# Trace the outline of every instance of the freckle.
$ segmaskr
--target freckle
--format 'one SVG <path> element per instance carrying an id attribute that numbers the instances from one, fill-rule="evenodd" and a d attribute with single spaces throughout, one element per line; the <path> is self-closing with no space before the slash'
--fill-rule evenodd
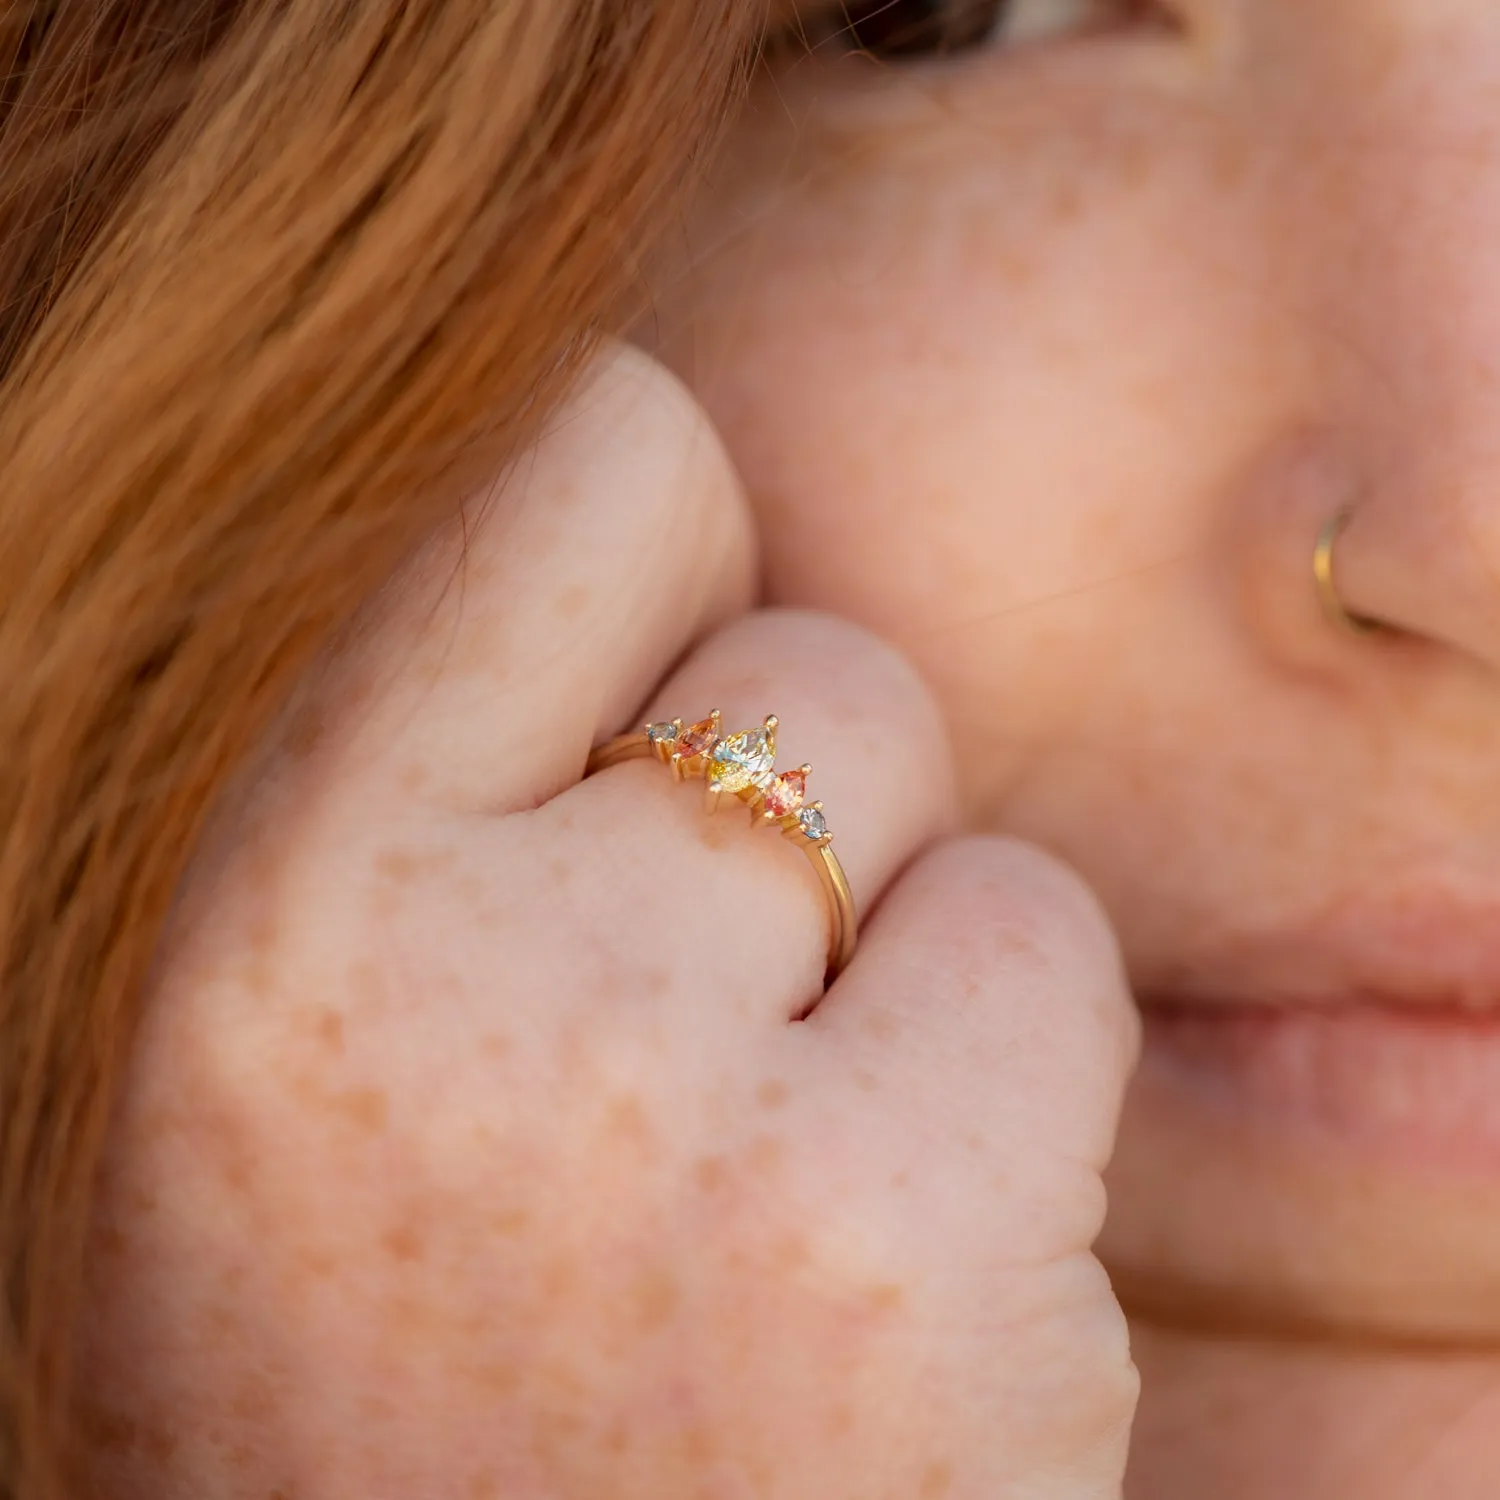
<path id="1" fill-rule="evenodd" d="M 239 981 L 248 992 L 254 996 L 263 997 L 269 994 L 272 988 L 273 976 L 272 968 L 264 951 L 256 947 L 251 947 L 247 960 L 239 970 Z"/>
<path id="2" fill-rule="evenodd" d="M 880 1010 L 870 1010 L 866 1017 L 865 1026 L 870 1035 L 881 1041 L 892 1041 L 898 1036 L 900 1028 L 896 1018 L 888 1012 Z"/>
<path id="3" fill-rule="evenodd" d="M 1024 957 L 1042 960 L 1045 956 L 1029 930 L 1022 926 L 996 926 L 991 934 L 996 953 L 1006 957 Z"/>
<path id="4" fill-rule="evenodd" d="M 384 923 L 398 917 L 402 909 L 402 896 L 398 888 L 392 884 L 384 883 L 376 886 L 369 898 L 370 914 L 377 922 Z"/>
<path id="5" fill-rule="evenodd" d="M 964 1145 L 971 1154 L 981 1154 L 985 1147 L 982 1139 L 977 1133 L 969 1132 L 964 1137 Z"/>
<path id="6" fill-rule="evenodd" d="M 268 949 L 275 944 L 280 928 L 271 904 L 263 900 L 254 909 L 247 922 L 245 935 L 248 945 L 257 949 Z M 275 877 L 275 863 L 263 838 L 259 835 L 252 835 L 255 845 L 257 865 L 265 867 L 259 874 L 257 884 L 264 888 L 270 886 Z"/>
<path id="7" fill-rule="evenodd" d="M 1051 208 L 1053 213 L 1058 220 L 1066 222 L 1076 218 L 1081 210 L 1081 198 L 1077 183 L 1066 177 L 1061 177 L 1053 185 Z"/>
<path id="8" fill-rule="evenodd" d="M 285 1090 L 302 1106 L 309 1109 L 321 1109 L 324 1102 L 324 1096 L 318 1079 L 312 1074 L 299 1070 L 288 1077 Z"/>
<path id="9" fill-rule="evenodd" d="M 688 1463 L 701 1469 L 712 1463 L 717 1456 L 717 1447 L 711 1431 L 705 1426 L 698 1424 L 685 1429 L 681 1434 L 681 1444 L 684 1456 Z"/>
<path id="10" fill-rule="evenodd" d="M 336 1011 L 326 1009 L 319 1012 L 316 1024 L 316 1033 L 320 1042 L 333 1052 L 341 1054 L 344 1049 L 344 1026 L 343 1017 Z"/>
<path id="11" fill-rule="evenodd" d="M 695 1181 L 700 1190 L 707 1192 L 717 1192 L 724 1184 L 726 1176 L 726 1167 L 723 1158 L 719 1156 L 706 1156 L 698 1160 L 694 1168 Z"/>
<path id="12" fill-rule="evenodd" d="M 149 1458 L 160 1467 L 166 1467 L 171 1464 L 178 1446 L 178 1440 L 176 1436 L 160 1428 L 147 1428 L 143 1434 L 143 1448 Z"/>
<path id="13" fill-rule="evenodd" d="M 623 1453 L 628 1449 L 630 1441 L 628 1431 L 624 1424 L 617 1422 L 608 1430 L 604 1440 L 606 1449 L 611 1453 L 618 1455 Z"/>
<path id="14" fill-rule="evenodd" d="M 483 1470 L 473 1476 L 468 1488 L 470 1500 L 490 1500 L 498 1493 L 498 1485 L 494 1472 L 487 1470 Z"/>
<path id="15" fill-rule="evenodd" d="M 939 1500 L 950 1493 L 953 1481 L 953 1472 L 950 1465 L 941 1462 L 932 1465 L 927 1469 L 922 1479 L 919 1493 L 923 1500 Z"/>
<path id="16" fill-rule="evenodd" d="M 591 590 L 584 585 L 576 584 L 564 590 L 555 600 L 555 612 L 562 618 L 570 621 L 577 620 L 586 610 L 591 601 Z"/>
<path id="17" fill-rule="evenodd" d="M 871 1093 L 879 1091 L 879 1081 L 873 1073 L 866 1069 L 856 1069 L 853 1074 L 853 1080 L 856 1087 L 863 1092 Z"/>
<path id="18" fill-rule="evenodd" d="M 311 755 L 323 738 L 326 726 L 320 713 L 305 709 L 294 717 L 288 727 L 283 739 L 284 753 L 293 761 L 305 760 Z"/>
<path id="19" fill-rule="evenodd" d="M 369 1088 L 350 1089 L 334 1095 L 330 1101 L 333 1108 L 345 1117 L 352 1124 L 370 1133 L 375 1133 L 385 1130 L 388 1118 L 388 1101 L 383 1091 Z"/>
<path id="20" fill-rule="evenodd" d="M 107 1225 L 100 1229 L 95 1236 L 96 1248 L 100 1254 L 113 1257 L 123 1253 L 126 1245 L 125 1236 L 117 1226 Z"/>
<path id="21" fill-rule="evenodd" d="M 570 1259 L 560 1258 L 551 1263 L 543 1273 L 541 1290 L 545 1300 L 555 1303 L 563 1300 L 570 1296 L 575 1286 L 577 1278 L 576 1268 Z"/>
<path id="22" fill-rule="evenodd" d="M 651 1153 L 656 1145 L 656 1133 L 644 1108 L 636 1096 L 626 1095 L 615 1099 L 608 1109 L 606 1129 L 612 1141 L 628 1145 L 641 1154 Z"/>
<path id="23" fill-rule="evenodd" d="M 88 1437 L 96 1447 L 106 1449 L 124 1448 L 133 1450 L 138 1440 L 138 1429 L 135 1423 L 124 1417 L 101 1409 L 95 1409 L 86 1419 Z"/>
<path id="24" fill-rule="evenodd" d="M 507 1210 L 491 1216 L 490 1225 L 498 1234 L 509 1237 L 517 1235 L 528 1226 L 530 1221 L 529 1214 L 521 1210 Z"/>
<path id="25" fill-rule="evenodd" d="M 390 1397 L 381 1393 L 366 1393 L 359 1398 L 358 1407 L 360 1415 L 367 1423 L 378 1424 L 388 1421 L 394 1415 L 395 1407 Z"/>
<path id="26" fill-rule="evenodd" d="M 871 1288 L 869 1294 L 870 1306 L 879 1311 L 894 1311 L 905 1305 L 906 1293 L 901 1285 L 893 1283 L 884 1283 Z"/>
<path id="27" fill-rule="evenodd" d="M 704 819 L 698 825 L 698 839 L 703 847 L 716 852 L 725 851 L 738 841 L 723 821 Z"/>
<path id="28" fill-rule="evenodd" d="M 785 1157 L 785 1148 L 781 1140 L 768 1136 L 758 1136 L 751 1144 L 746 1153 L 746 1162 L 751 1171 L 761 1174 L 769 1174 L 779 1167 Z"/>
<path id="29" fill-rule="evenodd" d="M 659 1328 L 669 1320 L 679 1303 L 680 1295 L 676 1282 L 669 1274 L 659 1268 L 643 1272 L 636 1282 L 632 1296 L 636 1320 L 640 1327 L 647 1330 Z"/>
<path id="30" fill-rule="evenodd" d="M 475 1378 L 486 1390 L 494 1394 L 506 1394 L 515 1390 L 519 1383 L 519 1376 L 514 1366 L 495 1363 L 484 1363 L 475 1368 Z"/>
<path id="31" fill-rule="evenodd" d="M 786 1103 L 790 1091 L 784 1081 L 777 1079 L 763 1081 L 757 1091 L 757 1100 L 762 1107 L 768 1109 L 777 1109 Z"/>
<path id="32" fill-rule="evenodd" d="M 338 1269 L 338 1259 L 336 1255 L 326 1250 L 303 1249 L 297 1256 L 298 1269 L 310 1278 L 325 1279 L 334 1276 Z"/>
<path id="33" fill-rule="evenodd" d="M 274 1395 L 265 1381 L 251 1381 L 238 1392 L 231 1402 L 231 1412 L 238 1417 L 248 1420 L 261 1420 L 270 1415 L 275 1409 Z"/>
<path id="34" fill-rule="evenodd" d="M 908 1187 L 910 1182 L 909 1172 L 903 1170 L 892 1175 L 891 1182 L 891 1186 L 896 1189 L 904 1189 Z"/>
<path id="35" fill-rule="evenodd" d="M 840 1435 L 848 1433 L 853 1428 L 853 1414 L 851 1408 L 846 1404 L 839 1404 L 832 1409 L 828 1421 L 828 1429 L 831 1435 Z"/>
<path id="36" fill-rule="evenodd" d="M 382 1238 L 382 1245 L 392 1258 L 405 1262 L 417 1261 L 423 1258 L 424 1248 L 420 1237 L 411 1226 L 396 1226 L 386 1232 Z"/>
<path id="37" fill-rule="evenodd" d="M 379 854 L 375 861 L 375 868 L 384 878 L 395 884 L 408 884 L 418 871 L 420 861 L 410 851 L 398 849 L 388 849 Z"/>
<path id="38" fill-rule="evenodd" d="M 388 996 L 385 975 L 378 964 L 367 958 L 359 958 L 351 963 L 347 972 L 347 983 L 351 992 L 367 1008 L 378 1008 L 384 1005 Z"/>
<path id="39" fill-rule="evenodd" d="M 412 762 L 404 766 L 398 776 L 398 785 L 401 790 L 410 794 L 418 793 L 426 787 L 430 778 L 427 766 L 419 762 Z"/>
<path id="40" fill-rule="evenodd" d="M 806 1267 L 812 1259 L 807 1239 L 801 1235 L 792 1233 L 781 1239 L 773 1249 L 773 1259 L 782 1272 L 793 1272 Z"/>

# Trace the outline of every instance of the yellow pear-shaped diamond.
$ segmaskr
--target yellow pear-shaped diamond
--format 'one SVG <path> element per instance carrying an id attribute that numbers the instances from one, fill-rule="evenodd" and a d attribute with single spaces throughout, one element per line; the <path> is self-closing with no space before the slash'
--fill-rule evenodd
<path id="1" fill-rule="evenodd" d="M 715 745 L 710 756 L 709 781 L 712 788 L 721 792 L 738 793 L 758 784 L 773 769 L 775 748 L 775 720 L 769 720 L 764 727 L 727 736 Z"/>

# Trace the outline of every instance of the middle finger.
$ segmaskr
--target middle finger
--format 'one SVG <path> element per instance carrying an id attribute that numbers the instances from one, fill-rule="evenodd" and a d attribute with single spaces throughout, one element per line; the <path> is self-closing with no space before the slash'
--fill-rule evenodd
<path id="1" fill-rule="evenodd" d="M 752 830 L 744 804 L 726 795 L 717 814 L 705 810 L 705 783 L 675 784 L 667 766 L 649 760 L 616 766 L 589 779 L 542 810 L 532 836 L 555 839 L 554 823 L 566 823 L 563 836 L 580 842 L 572 891 L 606 945 L 653 953 L 658 991 L 701 1006 L 705 981 L 743 995 L 751 1009 L 785 1020 L 821 991 L 829 939 L 831 911 L 810 861 L 774 830 Z M 899 654 L 861 629 L 831 616 L 770 610 L 746 617 L 707 641 L 670 679 L 641 720 L 696 720 L 720 708 L 725 733 L 758 727 L 769 712 L 777 715 L 777 771 L 812 765 L 806 797 L 821 802 L 858 909 L 869 909 L 896 871 L 952 821 L 952 761 L 938 708 L 921 679 Z"/>

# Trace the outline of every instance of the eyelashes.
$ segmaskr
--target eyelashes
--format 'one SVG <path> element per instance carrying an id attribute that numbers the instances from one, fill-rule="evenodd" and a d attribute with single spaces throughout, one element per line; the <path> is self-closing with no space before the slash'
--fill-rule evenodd
<path id="1" fill-rule="evenodd" d="M 894 58 L 950 54 L 983 45 L 997 33 L 1011 5 L 1011 0 L 865 0 L 847 5 L 846 35 L 849 45 L 878 57 Z"/>
<path id="2" fill-rule="evenodd" d="M 784 37 L 806 47 L 827 44 L 893 61 L 950 56 L 988 47 L 1056 40 L 1152 19 L 1161 20 L 1161 11 L 1152 0 L 825 0 L 800 7 Z"/>

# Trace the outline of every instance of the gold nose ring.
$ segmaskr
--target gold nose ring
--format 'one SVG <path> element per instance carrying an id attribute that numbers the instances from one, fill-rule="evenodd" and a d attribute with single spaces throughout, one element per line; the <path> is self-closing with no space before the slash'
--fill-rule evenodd
<path id="1" fill-rule="evenodd" d="M 1315 587 L 1324 612 L 1332 622 L 1354 633 L 1364 635 L 1380 630 L 1380 622 L 1370 617 L 1353 612 L 1346 607 L 1337 589 L 1333 571 L 1333 556 L 1335 543 L 1352 518 L 1352 510 L 1345 509 L 1336 513 L 1325 522 L 1319 531 L 1314 550 L 1312 568 Z"/>

